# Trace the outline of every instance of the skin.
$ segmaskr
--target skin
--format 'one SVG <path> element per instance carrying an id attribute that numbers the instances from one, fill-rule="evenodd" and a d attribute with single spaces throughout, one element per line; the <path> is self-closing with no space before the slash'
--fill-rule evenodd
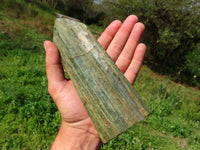
<path id="1" fill-rule="evenodd" d="M 64 149 L 66 150 L 71 149 L 75 150 L 84 149 L 100 149 L 102 144 L 98 134 L 75 88 L 71 80 L 65 79 L 63 70 L 60 59 L 58 50 L 54 44 L 49 41 L 45 41 L 44 45 L 46 52 L 46 69 L 48 81 L 48 88 L 49 92 L 57 106 L 59 111 L 61 115 L 62 121 L 60 129 L 55 139 L 51 148 L 53 150 L 57 149 L 61 150 Z M 130 15 L 123 23 L 117 20 L 113 21 L 105 30 L 99 38 L 98 41 L 119 68 L 130 83 L 133 84 L 139 71 L 141 67 L 142 63 L 146 51 L 146 47 L 143 43 L 139 43 L 143 32 L 145 28 L 143 24 L 138 22 L 138 18 L 134 15 Z"/>

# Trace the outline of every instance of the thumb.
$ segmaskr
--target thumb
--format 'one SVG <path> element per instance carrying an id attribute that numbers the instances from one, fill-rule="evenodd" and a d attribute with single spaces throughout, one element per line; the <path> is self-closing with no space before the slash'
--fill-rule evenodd
<path id="1" fill-rule="evenodd" d="M 58 89 L 63 87 L 66 82 L 65 75 L 64 77 L 64 72 L 61 63 L 61 61 L 58 49 L 57 48 L 51 41 L 46 41 L 45 40 L 44 45 L 46 52 L 46 69 L 48 81 L 49 87 L 49 89 L 50 93 L 52 90 L 50 90 L 51 89 L 58 90 Z"/>

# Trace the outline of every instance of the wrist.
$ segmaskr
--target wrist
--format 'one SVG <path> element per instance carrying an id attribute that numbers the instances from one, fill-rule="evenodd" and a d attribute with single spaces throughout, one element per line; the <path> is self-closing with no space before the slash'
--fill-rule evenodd
<path id="1" fill-rule="evenodd" d="M 63 150 L 61 149 L 70 150 L 89 150 L 87 149 L 95 150 L 100 149 L 100 148 L 102 144 L 101 140 L 100 140 L 99 136 L 97 136 L 88 131 L 81 128 L 75 128 L 72 126 L 68 125 L 64 123 L 62 123 L 60 129 L 56 138 L 52 145 L 51 150 L 58 150 L 56 149 Z"/>

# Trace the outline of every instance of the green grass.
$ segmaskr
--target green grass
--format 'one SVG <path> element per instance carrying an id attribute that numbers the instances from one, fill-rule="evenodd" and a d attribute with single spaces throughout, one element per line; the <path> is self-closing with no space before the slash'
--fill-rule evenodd
<path id="1" fill-rule="evenodd" d="M 10 50 L 2 50 L 0 58 L 1 59 L 0 70 L 1 77 L 0 78 L 0 118 L 1 122 L 0 127 L 0 136 L 1 134 L 0 146 L 4 149 L 41 149 L 48 148 L 54 138 L 56 132 L 59 126 L 60 118 L 55 105 L 48 94 L 47 89 L 47 82 L 45 70 L 44 59 L 44 52 L 36 53 L 28 50 L 20 49 L 14 49 Z"/>
<path id="2" fill-rule="evenodd" d="M 60 123 L 60 116 L 54 103 L 48 93 L 47 86 L 47 81 L 45 69 L 45 52 L 43 48 L 43 41 L 52 38 L 40 33 L 38 29 L 33 30 L 31 25 L 26 23 L 19 18 L 15 18 L 0 11 L 0 21 L 4 23 L 0 25 L 0 94 L 0 146 L 2 150 L 13 149 L 49 149 L 58 131 Z M 134 86 L 138 92 L 152 110 L 152 114 L 143 121 L 137 124 L 113 140 L 108 143 L 103 145 L 102 150 L 150 150 L 154 149 L 169 150 L 196 150 L 200 149 L 200 90 L 172 82 L 167 77 L 156 74 L 147 67 L 143 66 Z M 98 32 L 102 32 L 101 28 L 92 25 L 89 27 L 93 33 Z M 46 11 L 43 15 L 47 14 Z M 34 20 L 33 18 L 28 21 Z"/>
<path id="3" fill-rule="evenodd" d="M 47 81 L 45 69 L 45 52 L 43 48 L 43 41 L 51 38 L 43 34 L 39 34 L 37 29 L 33 31 L 32 27 L 17 18 L 11 17 L 1 10 L 0 23 L 0 50 L 0 91 L 0 137 L 1 135 L 0 144 L 1 149 L 49 149 L 52 142 L 55 137 L 59 127 L 60 117 L 55 105 L 48 93 L 47 86 Z"/>
<path id="4" fill-rule="evenodd" d="M 200 123 L 199 125 L 200 118 L 199 114 L 200 98 L 200 91 L 193 88 L 187 87 L 180 84 L 175 83 L 171 81 L 165 77 L 158 75 L 153 72 L 145 66 L 143 66 L 141 71 L 138 76 L 135 87 L 144 100 L 145 100 L 152 111 L 152 114 L 143 121 L 130 129 L 109 143 L 104 145 L 102 149 L 108 150 L 121 149 L 125 149 L 129 150 L 134 149 L 153 149 L 172 150 L 187 149 L 196 150 L 200 149 Z"/>

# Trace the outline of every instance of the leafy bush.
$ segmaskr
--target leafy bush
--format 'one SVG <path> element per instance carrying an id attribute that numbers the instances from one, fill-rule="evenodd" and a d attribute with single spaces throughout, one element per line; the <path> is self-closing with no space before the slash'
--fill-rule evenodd
<path id="1" fill-rule="evenodd" d="M 124 20 L 129 14 L 134 14 L 138 16 L 141 22 L 145 24 L 146 28 L 143 39 L 148 48 L 146 58 L 147 62 L 146 64 L 156 71 L 165 74 L 171 75 L 176 78 L 177 82 L 183 80 L 188 83 L 194 85 L 199 85 L 199 79 L 191 79 L 191 74 L 192 76 L 196 75 L 199 69 L 199 61 L 195 61 L 199 59 L 199 53 L 200 49 L 198 45 L 200 38 L 200 22 L 199 24 L 200 14 L 199 12 L 200 8 L 199 1 L 187 0 L 175 0 L 171 1 L 159 0 L 148 0 L 144 1 L 138 0 L 130 0 L 126 1 L 120 0 L 105 0 L 104 2 L 105 12 L 106 16 L 103 21 L 107 24 L 111 21 L 115 19 L 119 19 Z M 195 55 L 196 59 L 191 62 L 187 62 Z M 180 72 L 185 75 L 179 76 Z"/>
<path id="2" fill-rule="evenodd" d="M 185 65 L 181 68 L 183 70 L 180 72 L 180 76 L 184 79 L 183 80 L 191 84 L 192 85 L 200 87 L 200 42 L 195 48 L 194 46 L 194 50 L 186 55 L 185 57 L 186 61 Z"/>

